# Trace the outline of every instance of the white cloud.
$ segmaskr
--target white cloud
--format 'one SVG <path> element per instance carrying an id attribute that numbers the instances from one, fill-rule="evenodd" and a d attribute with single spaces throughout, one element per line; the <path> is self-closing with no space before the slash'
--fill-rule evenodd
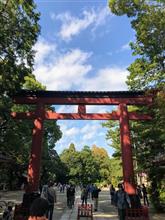
<path id="1" fill-rule="evenodd" d="M 56 112 L 63 113 L 77 113 L 78 111 L 78 106 L 76 105 L 63 105 L 59 107 L 56 107 Z"/>
<path id="2" fill-rule="evenodd" d="M 97 135 L 97 136 L 101 136 L 100 129 L 101 128 L 102 128 L 101 124 L 95 121 L 87 123 L 86 122 L 72 122 L 71 123 L 67 121 L 67 122 L 62 121 L 57 123 L 59 124 L 63 134 L 63 138 L 57 143 L 58 149 L 59 150 L 61 151 L 62 150 L 68 146 L 68 143 L 74 143 L 79 151 L 80 150 L 81 150 L 83 146 L 93 144 L 96 138 L 96 133 Z M 77 127 L 77 123 L 80 125 L 78 126 Z"/>
<path id="3" fill-rule="evenodd" d="M 38 65 L 42 63 L 43 63 L 44 60 L 50 53 L 55 52 L 56 48 L 56 45 L 54 44 L 52 44 L 42 38 L 35 44 L 35 45 L 33 49 L 36 51 L 35 57 L 35 61 L 36 65 Z"/>
<path id="4" fill-rule="evenodd" d="M 65 54 L 56 53 L 55 49 L 56 45 L 50 43 L 44 40 L 40 40 L 36 45 L 36 48 L 38 48 L 38 52 L 36 55 L 36 62 L 34 74 L 35 74 L 37 80 L 47 87 L 47 90 L 70 90 L 99 91 L 107 91 L 124 90 L 128 89 L 125 82 L 128 74 L 128 72 L 125 68 L 113 67 L 104 67 L 101 69 L 96 71 L 96 74 L 89 77 L 89 73 L 93 70 L 92 66 L 89 62 L 89 59 L 93 53 L 89 52 L 85 52 L 79 49 L 73 49 Z M 49 59 L 50 54 L 53 59 Z"/>
<path id="5" fill-rule="evenodd" d="M 97 123 L 94 123 L 93 125 L 90 123 L 86 125 L 79 131 L 81 132 L 83 136 L 82 135 L 82 140 L 85 142 L 93 139 L 93 137 L 94 139 L 96 135 L 101 127 L 101 125 Z"/>
<path id="6" fill-rule="evenodd" d="M 110 11 L 109 8 L 110 7 L 105 7 L 101 9 L 99 9 L 95 12 L 96 16 L 95 23 L 94 21 L 94 26 L 93 30 L 94 30 L 98 27 L 105 24 L 106 23 L 106 19 L 110 16 L 112 17 L 113 16 Z"/>
<path id="7" fill-rule="evenodd" d="M 71 128 L 66 130 L 65 135 L 67 136 L 71 136 L 76 135 L 80 132 L 79 131 L 78 127 L 73 127 Z"/>
<path id="8" fill-rule="evenodd" d="M 112 67 L 114 68 L 104 68 L 99 70 L 95 77 L 88 79 L 86 85 L 84 85 L 83 84 L 82 89 L 87 91 L 89 90 L 94 91 L 112 91 L 123 90 L 127 90 L 126 81 L 127 75 L 128 77 L 129 72 L 124 68 Z"/>
<path id="9" fill-rule="evenodd" d="M 63 55 L 58 56 L 54 62 L 46 63 L 39 66 L 35 69 L 34 73 L 38 81 L 42 82 L 46 86 L 48 90 L 67 90 L 77 85 L 79 85 L 84 78 L 87 73 L 92 70 L 92 66 L 86 63 L 88 59 L 91 55 L 91 53 L 84 52 L 78 49 L 75 49 L 70 51 Z"/>
<path id="10" fill-rule="evenodd" d="M 112 155 L 112 149 L 106 144 L 108 144 L 105 139 L 105 135 L 106 129 L 101 127 L 101 122 L 95 121 L 87 121 L 89 122 L 81 121 L 58 121 L 58 123 L 60 126 L 63 133 L 63 138 L 58 141 L 56 145 L 56 149 L 58 153 L 60 153 L 65 149 L 69 147 L 70 143 L 74 143 L 76 148 L 76 150 L 80 151 L 86 145 L 90 147 L 92 147 L 95 143 L 96 145 L 97 146 L 104 147 L 110 155 L 111 153 Z"/>
<path id="11" fill-rule="evenodd" d="M 94 106 L 96 105 L 87 105 L 86 108 L 86 112 L 89 113 L 104 113 L 112 111 L 111 110 L 111 106 L 100 105 Z"/>
<path id="12" fill-rule="evenodd" d="M 105 7 L 103 8 L 99 8 L 95 10 L 93 8 L 89 10 L 83 10 L 81 17 L 76 17 L 72 15 L 68 12 L 63 13 L 56 15 L 52 13 L 51 16 L 51 17 L 54 21 L 56 19 L 61 20 L 62 24 L 61 28 L 59 32 L 59 36 L 64 40 L 67 41 L 71 40 L 73 36 L 77 35 L 82 31 L 92 25 L 91 30 L 95 32 L 96 28 L 104 24 L 109 15 L 111 14 L 109 9 L 107 8 L 109 7 Z"/>
<path id="13" fill-rule="evenodd" d="M 89 76 L 93 70 L 92 66 L 89 62 L 89 58 L 92 56 L 92 52 L 85 52 L 79 49 L 75 49 L 71 50 L 65 54 L 61 54 L 56 52 L 56 45 L 50 43 L 43 40 L 38 45 L 38 54 L 41 50 L 41 54 L 36 58 L 35 72 L 34 73 L 39 81 L 47 87 L 47 90 L 87 90 L 100 91 L 107 90 L 111 91 L 120 90 L 125 90 L 126 86 L 125 82 L 128 72 L 123 68 L 111 67 L 113 68 L 106 67 L 96 71 L 96 73 Z M 101 127 L 100 122 L 96 121 L 96 123 L 90 122 L 81 126 L 81 124 L 76 125 L 70 121 L 59 123 L 63 134 L 63 138 L 56 144 L 58 152 L 62 152 L 63 149 L 69 146 L 70 143 L 75 143 L 77 150 L 81 150 L 85 145 L 92 146 L 94 143 L 99 146 L 103 146 L 107 144 L 103 141 L 105 141 Z M 87 106 L 87 112 L 96 112 L 100 113 L 105 112 L 109 110 L 109 108 L 105 106 L 96 106 Z M 77 112 L 77 106 L 60 106 L 56 107 L 57 112 Z M 50 55 L 55 57 L 50 60 L 49 57 Z M 99 141 L 101 137 L 102 142 Z"/>
<path id="14" fill-rule="evenodd" d="M 128 44 L 131 42 L 128 42 L 128 43 L 123 45 L 121 48 L 122 51 L 126 50 L 130 50 L 130 45 Z"/>

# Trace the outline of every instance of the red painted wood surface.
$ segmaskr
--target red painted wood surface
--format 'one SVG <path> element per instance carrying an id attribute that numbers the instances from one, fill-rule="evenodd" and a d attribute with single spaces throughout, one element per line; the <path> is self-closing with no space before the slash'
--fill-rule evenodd
<path id="1" fill-rule="evenodd" d="M 40 178 L 40 169 L 42 150 L 42 146 L 43 128 L 43 116 L 44 106 L 41 104 L 37 106 L 36 114 L 39 116 L 34 120 L 34 126 L 32 136 L 32 143 L 31 154 L 28 169 L 28 185 L 27 192 L 33 192 L 38 191 L 39 184 Z"/>
<path id="2" fill-rule="evenodd" d="M 133 164 L 132 151 L 130 135 L 129 122 L 129 118 L 126 104 L 121 104 L 119 105 L 120 117 L 120 136 L 122 155 L 122 161 L 123 171 L 124 187 L 126 192 L 130 195 L 135 195 L 136 193 L 135 187 L 134 184 L 134 175 Z"/>
<path id="3" fill-rule="evenodd" d="M 67 113 L 58 113 L 50 111 L 47 111 L 43 113 L 43 119 L 50 120 L 89 120 L 119 120 L 120 115 L 119 114 L 118 112 L 106 113 Z M 13 118 L 20 119 L 34 119 L 38 116 L 34 113 L 36 112 L 32 112 L 18 113 L 14 112 L 10 114 Z M 128 114 L 129 120 L 150 120 L 153 118 L 149 115 L 145 114 L 139 114 L 135 112 L 131 112 L 129 113 Z"/>
<path id="4" fill-rule="evenodd" d="M 86 114 L 86 106 L 84 105 L 78 105 L 78 113 L 81 114 Z"/>

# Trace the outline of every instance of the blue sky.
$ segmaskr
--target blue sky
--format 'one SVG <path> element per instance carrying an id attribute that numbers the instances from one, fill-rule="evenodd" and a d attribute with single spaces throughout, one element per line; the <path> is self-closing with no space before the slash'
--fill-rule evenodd
<path id="1" fill-rule="evenodd" d="M 135 40 L 135 34 L 131 27 L 129 19 L 124 16 L 119 17 L 112 14 L 108 7 L 107 1 L 103 0 L 40 0 L 36 0 L 37 9 L 41 14 L 40 24 L 41 26 L 41 33 L 37 42 L 34 48 L 36 52 L 34 73 L 38 81 L 47 86 L 47 90 L 61 90 L 84 91 L 123 91 L 128 89 L 125 82 L 128 75 L 127 67 L 132 63 L 135 58 L 131 54 L 131 50 L 129 46 L 129 42 Z M 84 145 L 92 146 L 93 144 L 106 149 L 110 156 L 113 151 L 109 144 L 105 139 L 106 129 L 101 127 L 101 121 L 57 121 L 63 133 L 62 139 L 56 143 L 56 151 L 60 153 L 72 143 L 76 146 L 77 150 L 81 150 Z M 111 107 L 103 106 L 87 106 L 87 112 L 104 112 L 111 111 Z M 77 112 L 77 106 L 56 106 L 57 112 Z"/>

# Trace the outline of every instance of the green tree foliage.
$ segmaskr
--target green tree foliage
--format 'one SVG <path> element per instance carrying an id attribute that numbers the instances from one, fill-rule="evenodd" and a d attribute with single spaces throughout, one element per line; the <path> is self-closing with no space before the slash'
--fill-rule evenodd
<path id="1" fill-rule="evenodd" d="M 111 183 L 115 186 L 117 187 L 119 182 L 121 182 L 123 179 L 122 165 L 121 158 L 120 158 L 113 156 L 114 157 L 110 158 L 110 162 L 111 178 Z"/>
<path id="2" fill-rule="evenodd" d="M 110 161 L 109 157 L 107 153 L 103 148 L 99 148 L 95 146 L 93 146 L 92 151 L 88 146 L 84 146 L 84 148 L 80 151 L 76 151 L 74 144 L 71 144 L 68 149 L 65 149 L 60 156 L 60 157 L 62 161 L 67 167 L 69 171 L 68 176 L 68 181 L 70 181 L 73 183 L 83 184 L 94 183 L 98 182 L 99 183 L 106 184 L 110 182 Z"/>
<path id="3" fill-rule="evenodd" d="M 33 121 L 31 120 L 13 120 L 10 116 L 9 120 L 10 120 L 9 126 L 4 131 L 4 135 L 0 139 L 1 152 L 6 152 L 12 157 L 13 161 L 10 165 L 4 164 L 4 172 L 8 173 L 8 174 L 5 180 L 2 180 L 10 183 L 12 178 L 14 181 L 13 185 L 14 186 L 10 185 L 11 188 L 16 187 L 18 180 L 19 175 L 27 172 L 27 170 L 31 148 L 32 141 L 32 137 Z M 56 141 L 61 138 L 62 134 L 59 127 L 56 123 L 56 121 L 45 121 L 44 124 L 43 150 L 42 157 L 41 178 L 42 183 L 46 182 L 50 179 L 55 180 L 62 179 L 65 175 L 65 171 L 61 172 L 64 167 L 59 157 L 54 149 Z M 27 89 L 44 89 L 45 87 L 35 80 L 35 78 L 30 76 L 25 78 L 25 84 L 22 86 Z M 12 109 L 14 111 L 20 112 L 33 111 L 36 106 L 20 105 L 14 105 Z M 47 106 L 48 109 L 55 110 L 51 106 Z"/>
<path id="4" fill-rule="evenodd" d="M 146 172 L 151 183 L 151 187 L 150 191 L 151 195 L 151 199 L 156 209 L 161 209 L 160 193 L 162 192 L 164 183 L 164 174 L 165 169 L 162 165 L 162 157 L 165 153 L 165 116 L 164 112 L 165 106 L 165 101 L 164 103 L 165 97 L 164 92 L 160 91 L 162 92 L 157 93 L 153 106 L 149 110 L 151 115 L 153 116 L 152 121 L 143 123 L 139 122 L 134 123 L 132 130 L 132 138 L 134 145 L 136 151 L 135 152 L 138 168 L 137 172 L 141 171 L 142 172 Z"/>
<path id="5" fill-rule="evenodd" d="M 33 69 L 33 64 L 34 52 L 32 48 L 36 41 L 39 31 L 39 27 L 38 22 L 39 18 L 39 14 L 35 12 L 35 5 L 33 0 L 28 1 L 22 0 L 13 0 L 7 1 L 0 1 L 0 14 L 1 18 L 0 27 L 1 31 L 0 36 L 0 60 L 1 66 L 0 73 L 1 71 L 0 86 L 0 94 L 4 95 L 5 94 L 12 94 L 23 85 L 24 81 L 24 77 L 31 73 Z"/>
<path id="6" fill-rule="evenodd" d="M 39 13 L 36 12 L 35 7 L 33 0 L 26 1 L 26 0 L 5 0 L 0 2 L 0 18 L 1 16 L 0 28 L 1 32 L 0 33 L 0 128 L 4 129 L 8 126 L 8 122 L 10 111 L 12 106 L 12 102 L 10 98 L 15 92 L 22 88 L 25 81 L 25 77 L 31 75 L 33 68 L 34 54 L 33 47 L 37 39 L 38 34 L 40 29 L 38 23 L 39 17 Z"/>
<path id="7" fill-rule="evenodd" d="M 67 181 L 69 181 L 73 183 L 79 183 L 81 180 L 81 162 L 80 153 L 76 151 L 75 146 L 73 143 L 71 143 L 68 149 L 65 149 L 60 156 L 61 160 L 66 166 L 68 170 L 68 177 Z"/>
<path id="8" fill-rule="evenodd" d="M 138 122 L 133 124 L 132 131 L 132 140 L 134 144 L 136 156 L 138 163 L 138 168 L 148 173 L 149 179 L 151 183 L 151 198 L 156 208 L 160 208 L 160 192 L 162 191 L 164 175 L 164 170 L 161 166 L 161 161 L 156 164 L 155 158 L 156 158 L 163 154 L 164 156 L 165 148 L 164 144 L 165 142 L 165 125 L 164 111 L 165 95 L 164 97 L 165 89 L 165 37 L 165 1 L 159 1 L 133 0 L 135 1 L 125 0 L 121 1 L 117 0 L 110 0 L 109 5 L 112 11 L 117 15 L 123 15 L 125 14 L 132 19 L 131 24 L 136 33 L 136 38 L 135 42 L 129 43 L 133 51 L 133 55 L 138 55 L 134 62 L 128 67 L 130 74 L 128 77 L 127 84 L 131 90 L 144 89 L 156 89 L 154 102 L 152 108 L 147 109 L 153 117 L 153 119 L 150 123 L 146 122 Z M 143 107 L 138 109 L 141 112 L 146 112 L 146 108 Z"/>
<path id="9" fill-rule="evenodd" d="M 164 11 L 165 5 L 164 1 L 157 1 L 135 0 L 133 1 L 129 0 L 125 0 L 121 1 L 117 0 L 110 0 L 109 5 L 112 11 L 117 15 L 122 15 L 126 14 L 127 16 L 132 18 L 131 25 L 132 23 L 132 27 L 136 32 L 136 41 L 129 44 L 133 50 L 133 55 L 140 55 L 140 58 L 137 58 L 134 63 L 132 63 L 128 69 L 130 72 L 128 79 L 128 86 L 132 89 L 141 89 L 145 88 L 162 86 L 165 82 L 165 47 L 165 15 Z"/>
<path id="10" fill-rule="evenodd" d="M 98 171 L 99 167 L 95 160 L 94 155 L 93 157 L 92 152 L 88 146 L 84 146 L 84 147 L 81 152 L 80 156 L 81 160 L 81 175 L 82 183 L 88 183 L 93 182 L 93 183 L 97 181 L 99 178 L 99 173 Z"/>
<path id="11" fill-rule="evenodd" d="M 104 185 L 110 184 L 111 180 L 111 168 L 110 159 L 105 149 L 104 148 L 100 148 L 95 145 L 93 145 L 92 150 L 92 155 L 94 156 L 94 160 L 95 160 L 99 168 L 99 173 L 100 179 L 99 181 L 103 183 L 104 183 Z"/>
<path id="12" fill-rule="evenodd" d="M 107 128 L 106 139 L 111 141 L 109 145 L 114 149 L 114 152 L 111 159 L 110 160 L 111 179 L 112 184 L 116 186 L 118 185 L 119 181 L 121 181 L 123 178 L 122 168 L 121 153 L 120 136 L 119 123 L 115 121 L 108 121 L 102 124 L 102 126 Z"/>

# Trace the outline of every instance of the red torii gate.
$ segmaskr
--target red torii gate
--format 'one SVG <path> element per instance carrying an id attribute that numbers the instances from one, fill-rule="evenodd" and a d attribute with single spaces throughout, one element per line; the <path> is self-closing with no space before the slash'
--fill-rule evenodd
<path id="1" fill-rule="evenodd" d="M 134 182 L 134 175 L 132 153 L 130 134 L 129 125 L 129 120 L 151 120 L 150 116 L 146 114 L 138 114 L 135 112 L 128 112 L 127 105 L 148 105 L 152 104 L 152 95 L 145 95 L 145 91 L 119 91 L 113 92 L 109 91 L 105 92 L 65 91 L 36 91 L 22 90 L 21 92 L 14 96 L 13 100 L 17 104 L 33 104 L 37 106 L 35 112 L 24 112 L 20 113 L 14 112 L 11 113 L 12 117 L 18 119 L 34 119 L 34 125 L 32 137 L 32 146 L 31 153 L 28 170 L 28 180 L 29 186 L 27 190 L 28 193 L 32 193 L 38 191 L 39 186 L 40 174 L 40 164 L 41 160 L 42 146 L 43 128 L 44 120 L 119 120 L 120 124 L 120 136 L 122 153 L 123 175 L 124 185 L 126 192 L 130 195 L 134 195 L 136 194 Z M 86 113 L 86 105 L 118 105 L 118 110 L 111 113 Z M 78 105 L 78 113 L 58 113 L 51 111 L 45 111 L 45 105 Z"/>

